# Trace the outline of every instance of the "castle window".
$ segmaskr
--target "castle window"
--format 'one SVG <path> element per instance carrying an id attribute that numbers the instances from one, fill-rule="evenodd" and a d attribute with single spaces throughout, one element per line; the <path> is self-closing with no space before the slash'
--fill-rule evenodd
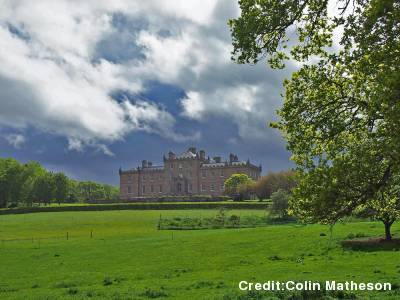
<path id="1" fill-rule="evenodd" d="M 145 186 L 142 186 L 142 193 L 145 194 L 146 192 Z"/>
<path id="2" fill-rule="evenodd" d="M 171 169 L 175 168 L 174 167 L 173 163 L 171 163 L 170 166 Z"/>
<path id="3" fill-rule="evenodd" d="M 154 188 L 152 184 L 150 188 L 151 192 L 154 192 Z"/>
<path id="4" fill-rule="evenodd" d="M 183 164 L 179 163 L 179 168 L 182 169 L 182 165 Z"/>
<path id="5" fill-rule="evenodd" d="M 142 177 L 143 181 L 147 180 L 146 179 L 146 175 L 144 173 Z"/>
<path id="6" fill-rule="evenodd" d="M 131 186 L 128 186 L 128 193 L 131 193 L 132 191 L 132 190 Z"/>
<path id="7" fill-rule="evenodd" d="M 162 193 L 162 185 L 160 185 L 159 188 L 159 193 Z"/>
<path id="8" fill-rule="evenodd" d="M 161 173 L 159 176 L 159 179 L 162 179 L 163 177 L 163 175 Z"/>
<path id="9" fill-rule="evenodd" d="M 189 191 L 192 191 L 192 183 L 189 183 Z"/>
<path id="10" fill-rule="evenodd" d="M 202 177 L 205 178 L 207 174 L 206 171 L 202 171 Z"/>
<path id="11" fill-rule="evenodd" d="M 154 174 L 151 174 L 150 177 L 151 180 L 155 179 L 154 178 Z"/>
<path id="12" fill-rule="evenodd" d="M 210 189 L 210 191 L 214 191 L 214 184 L 211 184 Z"/>
<path id="13" fill-rule="evenodd" d="M 221 183 L 220 188 L 221 191 L 224 191 L 224 183 Z"/>
<path id="14" fill-rule="evenodd" d="M 128 183 L 131 183 L 132 181 L 132 174 L 129 174 L 128 177 Z"/>
<path id="15" fill-rule="evenodd" d="M 204 184 L 201 184 L 201 189 L 202 191 L 206 191 L 206 188 Z"/>
<path id="16" fill-rule="evenodd" d="M 221 170 L 220 173 L 220 177 L 224 177 L 224 170 Z"/>
<path id="17" fill-rule="evenodd" d="M 213 171 L 211 171 L 211 176 L 214 177 L 215 176 L 215 172 Z"/>

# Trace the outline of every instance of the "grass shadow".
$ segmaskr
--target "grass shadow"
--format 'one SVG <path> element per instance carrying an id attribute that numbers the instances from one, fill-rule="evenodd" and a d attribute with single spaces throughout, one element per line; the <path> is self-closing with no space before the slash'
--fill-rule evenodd
<path id="1" fill-rule="evenodd" d="M 350 250 L 363 251 L 369 252 L 378 251 L 400 251 L 400 238 L 396 238 L 388 241 L 383 238 L 379 237 L 372 237 L 370 238 L 365 238 L 345 240 L 341 242 L 343 248 Z"/>

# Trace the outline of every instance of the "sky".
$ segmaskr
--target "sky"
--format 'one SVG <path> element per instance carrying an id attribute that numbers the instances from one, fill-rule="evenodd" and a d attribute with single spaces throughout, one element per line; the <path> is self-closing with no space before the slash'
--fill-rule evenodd
<path id="1" fill-rule="evenodd" d="M 294 68 L 290 63 L 285 70 L 271 70 L 264 61 L 256 65 L 239 65 L 231 60 L 231 38 L 227 21 L 240 15 L 237 2 L 230 0 L 182 0 L 156 1 L 90 0 L 86 1 L 70 0 L 0 0 L 0 157 L 12 157 L 23 162 L 35 159 L 52 171 L 62 171 L 76 179 L 118 184 L 118 168 L 129 169 L 138 166 L 142 159 L 152 160 L 155 165 L 162 164 L 162 156 L 170 150 L 179 153 L 191 146 L 206 150 L 206 155 L 227 157 L 232 151 L 243 160 L 249 159 L 256 165 L 262 164 L 264 174 L 293 167 L 283 139 L 278 131 L 268 127 L 269 122 L 277 120 L 276 111 L 282 104 L 283 80 L 289 77 Z"/>

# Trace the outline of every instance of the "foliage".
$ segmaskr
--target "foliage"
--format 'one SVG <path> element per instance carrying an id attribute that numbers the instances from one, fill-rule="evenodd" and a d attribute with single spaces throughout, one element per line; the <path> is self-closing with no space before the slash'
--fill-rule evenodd
<path id="1" fill-rule="evenodd" d="M 160 218 L 157 228 L 163 230 L 187 230 L 210 229 L 233 228 L 242 228 L 257 227 L 270 225 L 274 222 L 266 215 L 251 215 L 239 216 L 235 214 L 228 215 L 227 209 L 221 208 L 215 216 L 211 217 L 201 218 L 203 217 L 184 217 L 164 218 Z"/>
<path id="2" fill-rule="evenodd" d="M 290 195 L 287 191 L 280 189 L 279 190 L 273 193 L 272 192 L 271 199 L 272 203 L 271 208 L 271 213 L 277 215 L 283 219 L 288 217 L 288 203 Z"/>
<path id="3" fill-rule="evenodd" d="M 224 192 L 225 194 L 230 196 L 235 200 L 243 200 L 248 197 L 248 192 L 252 189 L 248 186 L 254 183 L 253 182 L 252 180 L 248 175 L 244 174 L 233 174 L 225 181 L 224 188 Z"/>
<path id="4" fill-rule="evenodd" d="M 328 13 L 328 1 L 312 0 L 295 1 L 291 0 L 240 0 L 241 13 L 239 18 L 230 21 L 234 48 L 233 57 L 239 63 L 254 63 L 267 56 L 272 67 L 283 67 L 286 57 L 301 62 L 301 68 L 292 74 L 291 80 L 285 80 L 285 101 L 279 113 L 281 120 L 272 125 L 282 131 L 288 143 L 287 147 L 293 153 L 292 158 L 297 165 L 300 181 L 294 192 L 291 203 L 293 211 L 305 221 L 310 222 L 335 223 L 361 205 L 384 208 L 387 203 L 397 202 L 388 191 L 393 189 L 395 182 L 394 178 L 400 174 L 400 96 L 398 83 L 400 79 L 400 7 L 399 1 L 384 1 L 340 0 L 336 1 L 339 12 L 333 15 Z M 334 30 L 343 32 L 338 45 L 332 48 Z M 288 39 L 289 33 L 295 27 L 298 39 Z M 395 208 L 390 206 L 391 216 L 396 215 Z"/>
<path id="5" fill-rule="evenodd" d="M 281 172 L 271 172 L 265 176 L 262 176 L 254 185 L 254 191 L 259 199 L 269 199 L 273 193 L 281 189 L 290 192 L 296 185 L 295 171 L 283 171 Z"/>
<path id="6" fill-rule="evenodd" d="M 359 207 L 356 210 L 357 215 L 363 217 L 369 217 L 375 220 L 379 220 L 384 224 L 385 228 L 385 234 L 386 240 L 391 240 L 392 236 L 390 230 L 390 228 L 397 218 L 398 219 L 400 216 L 400 179 L 397 175 L 394 179 L 396 183 L 389 185 L 389 187 L 383 190 L 378 194 L 376 199 L 373 199 L 367 202 L 366 204 Z"/>
<path id="7" fill-rule="evenodd" d="M 47 205 L 51 203 L 83 202 L 90 200 L 116 200 L 119 195 L 119 189 L 114 186 L 87 181 L 83 182 L 79 182 L 68 178 L 65 174 L 49 172 L 36 162 L 30 162 L 22 164 L 11 158 L 0 158 L 0 208 L 22 205 L 27 206 L 31 206 L 35 203 L 42 203 Z"/>

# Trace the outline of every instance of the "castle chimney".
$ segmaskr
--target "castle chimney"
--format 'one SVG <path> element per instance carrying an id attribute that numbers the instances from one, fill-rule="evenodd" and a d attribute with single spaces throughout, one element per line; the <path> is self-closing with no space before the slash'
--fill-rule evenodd
<path id="1" fill-rule="evenodd" d="M 175 159 L 175 157 L 176 157 L 174 152 L 170 151 L 169 150 L 168 157 L 170 159 Z"/>
<path id="2" fill-rule="evenodd" d="M 234 154 L 230 153 L 229 157 L 229 161 L 230 163 L 234 162 L 235 157 Z"/>
<path id="3" fill-rule="evenodd" d="M 187 150 L 194 154 L 196 154 L 196 147 L 191 147 Z"/>
<path id="4" fill-rule="evenodd" d="M 199 152 L 200 158 L 200 160 L 205 160 L 205 151 L 204 150 L 200 150 Z"/>
<path id="5" fill-rule="evenodd" d="M 147 161 L 148 160 L 142 160 L 142 168 L 146 168 L 148 166 Z"/>

